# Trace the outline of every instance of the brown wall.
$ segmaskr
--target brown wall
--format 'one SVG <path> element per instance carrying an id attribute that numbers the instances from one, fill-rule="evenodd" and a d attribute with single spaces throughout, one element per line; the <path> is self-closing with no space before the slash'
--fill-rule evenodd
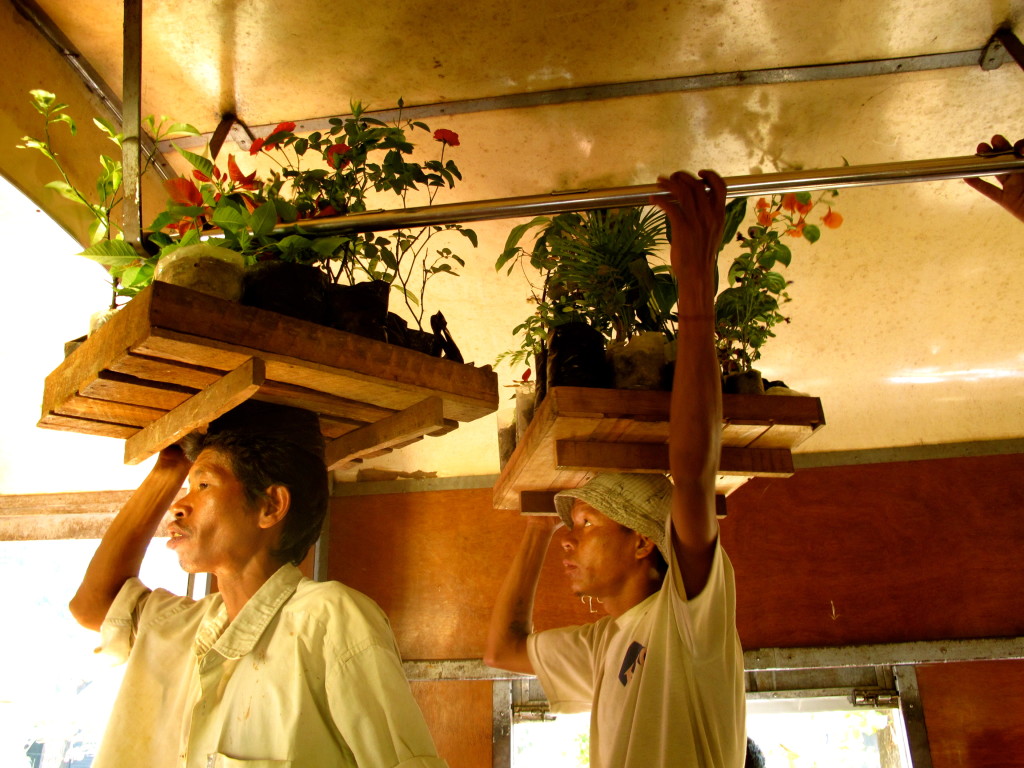
<path id="1" fill-rule="evenodd" d="M 1024 583 L 1020 557 L 1024 549 L 1024 456 L 997 456 L 803 470 L 785 480 L 752 480 L 729 498 L 729 515 L 722 523 L 722 541 L 737 570 L 739 631 L 745 648 L 856 644 L 1024 635 L 1024 611 L 1019 610 Z M 405 659 L 481 658 L 492 600 L 518 544 L 523 525 L 517 513 L 491 509 L 489 489 L 335 498 L 328 558 L 331 575 L 371 595 L 389 615 Z M 982 697 L 985 678 L 972 676 L 977 664 L 922 669 L 922 694 L 934 751 L 942 755 L 936 767 L 968 765 L 948 755 L 968 755 L 985 745 L 1024 740 L 1024 663 L 1007 662 L 998 720 L 989 721 L 974 700 Z M 439 744 L 451 722 L 458 733 L 463 721 L 490 728 L 490 686 L 474 705 L 460 688 L 484 683 L 445 683 L 435 690 L 428 718 Z M 554 546 L 546 563 L 537 600 L 536 626 L 542 628 L 589 621 L 594 617 L 566 591 Z M 956 721 L 944 712 L 953 700 L 967 701 Z M 987 737 L 990 722 L 998 722 L 1002 740 Z M 467 753 L 481 764 L 489 764 L 489 740 L 486 755 Z"/>
<path id="2" fill-rule="evenodd" d="M 918 681 L 922 697 L 934 768 L 1024 768 L 1024 716 L 1024 661 L 994 661 L 923 666 L 918 669 Z"/>

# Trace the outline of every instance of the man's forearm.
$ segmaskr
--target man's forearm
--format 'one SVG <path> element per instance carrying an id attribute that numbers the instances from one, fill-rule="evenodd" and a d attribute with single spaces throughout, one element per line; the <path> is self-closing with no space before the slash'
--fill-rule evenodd
<path id="1" fill-rule="evenodd" d="M 161 455 L 153 469 L 114 519 L 101 541 L 88 567 L 82 583 L 69 606 L 72 614 L 81 625 L 91 629 L 98 630 L 110 606 L 121 587 L 130 578 L 138 575 L 144 554 L 163 516 L 172 503 L 188 472 L 189 464 L 182 456 Z"/>
<path id="2" fill-rule="evenodd" d="M 534 599 L 541 569 L 557 523 L 554 518 L 531 518 L 528 522 L 520 548 L 507 574 L 497 597 L 491 618 L 484 661 L 490 666 L 528 674 L 534 674 L 526 649 L 527 636 L 532 632 L 532 618 Z"/>

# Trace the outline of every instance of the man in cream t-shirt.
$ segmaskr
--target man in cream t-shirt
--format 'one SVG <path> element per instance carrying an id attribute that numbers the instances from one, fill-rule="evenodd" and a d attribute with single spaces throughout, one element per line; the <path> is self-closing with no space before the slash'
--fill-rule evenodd
<path id="1" fill-rule="evenodd" d="M 658 474 L 606 474 L 555 496 L 559 518 L 530 516 L 521 546 L 497 599 L 490 626 L 485 661 L 492 666 L 538 676 L 555 712 L 591 711 L 591 764 L 597 768 L 652 768 L 658 766 L 742 767 L 746 749 L 743 656 L 735 626 L 735 588 L 732 566 L 719 544 L 714 492 L 721 433 L 720 373 L 714 346 L 713 270 L 723 230 L 725 186 L 718 174 L 701 172 L 701 180 L 680 172 L 658 183 L 675 197 L 652 200 L 668 213 L 672 234 L 671 262 L 679 286 L 677 351 L 671 403 L 669 454 L 671 481 Z M 593 624 L 532 633 L 532 609 L 539 573 L 555 531 L 564 522 L 560 541 L 566 573 L 575 594 L 598 601 L 609 615 Z"/>

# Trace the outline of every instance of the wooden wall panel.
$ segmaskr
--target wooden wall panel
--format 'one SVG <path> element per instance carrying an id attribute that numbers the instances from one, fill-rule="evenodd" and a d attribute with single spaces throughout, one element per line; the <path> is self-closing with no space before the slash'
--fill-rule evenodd
<path id="1" fill-rule="evenodd" d="M 1024 570 L 1019 566 L 1024 537 L 1024 456 L 1013 455 L 801 470 L 791 478 L 775 480 L 754 479 L 729 497 L 729 515 L 722 527 L 724 543 L 737 571 L 738 623 L 744 647 L 831 645 L 1017 635 L 1024 634 L 1024 612 L 1018 610 L 1024 587 Z"/>
<path id="2" fill-rule="evenodd" d="M 1024 681 L 1024 661 L 998 661 L 920 666 L 917 672 L 934 768 L 1024 768 Z"/>
<path id="3" fill-rule="evenodd" d="M 1024 635 L 1024 612 L 1014 609 L 1024 591 L 1024 571 L 1018 563 L 1024 544 L 1024 465 L 1023 456 L 996 456 L 802 470 L 786 480 L 753 479 L 729 498 L 729 517 L 722 522 L 723 542 L 737 570 L 739 629 L 745 648 L 832 645 Z M 334 500 L 329 559 L 331 575 L 373 596 L 390 616 L 406 658 L 480 658 L 493 598 L 518 545 L 523 523 L 518 513 L 491 509 L 489 489 L 338 498 Z M 585 622 L 596 618 L 566 590 L 556 545 L 552 547 L 543 573 L 536 608 L 537 628 Z"/>
<path id="4" fill-rule="evenodd" d="M 439 755 L 446 760 L 450 768 L 479 768 L 492 765 L 492 684 L 488 681 L 450 681 L 432 682 L 415 682 L 411 684 L 413 694 L 419 704 L 432 735 Z"/>
<path id="5" fill-rule="evenodd" d="M 333 498 L 328 563 L 330 576 L 368 594 L 381 605 L 390 618 L 405 659 L 481 658 L 493 599 L 518 546 L 524 523 L 518 512 L 491 509 L 491 489 L 479 489 Z M 552 547 L 542 577 L 543 588 L 537 599 L 536 618 L 538 629 L 590 621 L 593 617 L 578 599 L 569 593 L 561 571 L 557 547 Z"/>

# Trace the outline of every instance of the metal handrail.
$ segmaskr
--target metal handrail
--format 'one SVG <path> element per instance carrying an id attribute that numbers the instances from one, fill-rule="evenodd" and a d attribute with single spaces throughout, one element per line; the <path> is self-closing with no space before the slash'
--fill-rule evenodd
<path id="1" fill-rule="evenodd" d="M 304 232 L 317 236 L 345 233 L 354 233 L 521 217 L 528 217 L 594 209 L 646 205 L 652 197 L 668 195 L 655 184 L 593 190 L 585 189 L 528 196 L 392 210 L 385 210 L 319 219 L 302 220 L 299 224 Z M 724 179 L 729 197 L 768 195 L 790 192 L 809 191 L 988 176 L 1024 170 L 1024 158 L 1011 154 L 946 158 L 730 177 Z M 276 226 L 274 233 L 294 232 L 295 223 Z"/>

